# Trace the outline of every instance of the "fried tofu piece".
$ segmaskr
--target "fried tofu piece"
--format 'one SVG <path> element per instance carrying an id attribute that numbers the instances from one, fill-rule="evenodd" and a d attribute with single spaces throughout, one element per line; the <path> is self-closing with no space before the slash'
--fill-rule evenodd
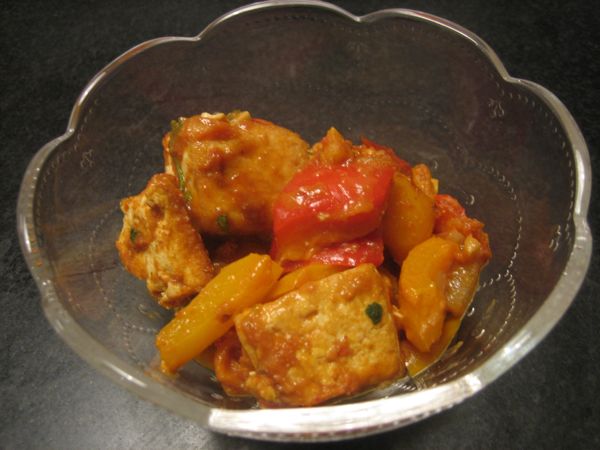
<path id="1" fill-rule="evenodd" d="M 372 264 L 365 264 L 304 285 L 272 302 L 258 305 L 248 309 L 234 318 L 236 330 L 245 351 L 255 370 L 249 371 L 241 389 L 257 397 L 262 403 L 272 405 L 312 406 L 340 396 L 350 395 L 400 375 L 404 369 L 397 333 L 391 315 L 390 294 L 386 283 Z"/>
<path id="2" fill-rule="evenodd" d="M 163 140 L 163 153 L 165 161 L 165 171 L 178 176 L 180 187 L 188 203 L 194 226 L 203 233 L 214 235 L 247 236 L 270 236 L 272 227 L 272 206 L 275 199 L 284 186 L 308 159 L 308 144 L 296 133 L 267 121 L 251 117 L 247 111 L 228 114 L 202 114 L 172 122 L 172 131 L 166 134 Z"/>
<path id="3" fill-rule="evenodd" d="M 167 308 L 182 306 L 192 297 L 212 278 L 213 268 L 201 237 L 193 227 L 187 213 L 184 199 L 178 187 L 177 179 L 172 175 L 161 173 L 153 176 L 143 191 L 138 195 L 123 199 L 120 205 L 124 215 L 123 226 L 116 245 L 125 268 L 135 276 L 146 281 L 148 289 L 161 305 Z"/>

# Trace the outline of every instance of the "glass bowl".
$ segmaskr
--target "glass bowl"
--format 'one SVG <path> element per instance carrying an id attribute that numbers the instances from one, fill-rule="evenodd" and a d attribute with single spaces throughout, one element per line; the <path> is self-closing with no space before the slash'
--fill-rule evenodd
<path id="1" fill-rule="evenodd" d="M 41 294 L 44 311 L 55 330 L 81 357 L 127 389 L 216 431 L 259 439 L 310 441 L 342 439 L 397 428 L 448 408 L 482 389 L 516 363 L 548 333 L 570 305 L 589 265 L 592 245 L 586 218 L 592 174 L 585 142 L 571 115 L 553 94 L 533 82 L 510 77 L 496 55 L 480 38 L 451 22 L 416 11 L 393 9 L 356 17 L 332 5 L 313 1 L 259 3 L 242 7 L 216 20 L 196 37 L 168 37 L 145 42 L 120 56 L 92 79 L 76 102 L 65 134 L 46 144 L 32 160 L 23 179 L 18 205 L 18 228 L 22 249 Z M 250 401 L 227 398 L 210 371 L 191 363 L 175 378 L 164 377 L 157 368 L 154 335 L 169 318 L 148 295 L 144 284 L 126 273 L 120 264 L 114 243 L 122 223 L 118 200 L 141 191 L 152 174 L 162 170 L 161 138 L 172 119 L 205 111 L 228 111 L 242 108 L 296 131 L 310 143 L 319 140 L 331 125 L 356 142 L 362 135 L 394 148 L 408 161 L 428 163 L 445 192 L 456 196 L 473 216 L 483 221 L 490 236 L 494 257 L 482 274 L 480 288 L 456 338 L 463 343 L 415 379 L 402 379 L 390 386 L 332 404 L 309 408 L 259 409 Z"/>

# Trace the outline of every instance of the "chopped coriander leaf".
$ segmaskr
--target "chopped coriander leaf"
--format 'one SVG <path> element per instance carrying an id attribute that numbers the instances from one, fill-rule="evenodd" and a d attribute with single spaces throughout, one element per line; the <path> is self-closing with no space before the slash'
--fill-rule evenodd
<path id="1" fill-rule="evenodd" d="M 370 304 L 369 304 L 365 310 L 365 314 L 367 315 L 374 325 L 376 325 L 382 320 L 383 314 L 383 308 L 380 303 L 375 302 Z"/>
<path id="2" fill-rule="evenodd" d="M 183 195 L 185 201 L 188 203 L 191 201 L 191 194 L 188 190 L 186 186 L 185 178 L 181 164 L 176 158 L 173 158 L 174 163 L 176 168 L 177 176 L 179 183 L 179 188 Z"/>
<path id="3" fill-rule="evenodd" d="M 130 237 L 130 241 L 133 243 L 135 243 L 136 238 L 139 234 L 139 231 L 131 227 L 129 237 Z"/>
<path id="4" fill-rule="evenodd" d="M 216 222 L 220 229 L 225 233 L 227 233 L 229 229 L 229 225 L 228 218 L 225 214 L 221 214 L 216 218 Z"/>
<path id="5" fill-rule="evenodd" d="M 171 129 L 169 142 L 168 146 L 169 148 L 169 152 L 172 153 L 174 147 L 175 137 L 179 132 L 184 124 L 185 118 L 181 117 L 179 118 L 170 122 Z"/>

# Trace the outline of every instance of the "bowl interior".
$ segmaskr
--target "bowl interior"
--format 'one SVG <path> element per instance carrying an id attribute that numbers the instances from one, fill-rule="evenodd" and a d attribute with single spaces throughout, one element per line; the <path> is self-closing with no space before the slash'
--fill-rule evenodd
<path id="1" fill-rule="evenodd" d="M 157 369 L 154 336 L 169 317 L 147 294 L 144 284 L 122 270 L 114 244 L 122 223 L 119 199 L 139 192 L 152 174 L 162 170 L 161 139 L 172 119 L 205 111 L 243 109 L 299 132 L 308 142 L 316 142 L 331 125 L 356 142 L 362 135 L 393 148 L 411 163 L 425 162 L 440 181 L 440 191 L 457 196 L 471 215 L 485 222 L 495 256 L 482 274 L 481 287 L 457 337 L 460 342 L 444 359 L 413 381 L 401 380 L 386 395 L 431 387 L 454 380 L 476 369 L 497 352 L 537 312 L 561 276 L 574 244 L 573 209 L 576 183 L 572 148 L 561 125 L 547 102 L 518 83 L 506 81 L 476 44 L 455 30 L 409 14 L 357 22 L 333 10 L 309 7 L 280 8 L 274 7 L 235 15 L 206 30 L 199 39 L 171 39 L 150 45 L 107 69 L 77 107 L 72 135 L 60 143 L 40 168 L 33 200 L 33 220 L 41 264 L 47 268 L 58 301 L 73 321 L 126 364 L 210 406 L 249 409 L 254 403 L 226 398 L 210 372 L 192 363 L 175 379 L 165 379 Z"/>

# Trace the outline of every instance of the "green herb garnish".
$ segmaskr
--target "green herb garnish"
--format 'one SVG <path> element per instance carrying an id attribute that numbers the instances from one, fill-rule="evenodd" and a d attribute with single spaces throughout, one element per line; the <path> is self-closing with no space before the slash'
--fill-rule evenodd
<path id="1" fill-rule="evenodd" d="M 191 201 L 191 194 L 187 188 L 185 178 L 181 164 L 176 158 L 172 158 L 175 165 L 178 180 L 179 184 L 179 188 L 183 195 L 185 201 L 188 203 Z"/>
<path id="2" fill-rule="evenodd" d="M 187 188 L 184 173 L 181 164 L 180 160 L 176 157 L 173 151 L 174 139 L 177 134 L 181 129 L 186 119 L 183 117 L 179 117 L 179 118 L 170 122 L 171 130 L 171 134 L 169 142 L 169 153 L 173 162 L 175 166 L 177 176 L 179 184 L 179 188 L 183 195 L 185 201 L 188 203 L 191 201 L 191 194 Z"/>
<path id="3" fill-rule="evenodd" d="M 135 243 L 136 238 L 139 234 L 139 231 L 131 227 L 129 237 L 130 237 L 130 241 L 133 243 Z"/>
<path id="4" fill-rule="evenodd" d="M 221 214 L 216 218 L 216 222 L 218 226 L 222 232 L 227 233 L 229 229 L 229 225 L 228 218 L 225 214 Z"/>
<path id="5" fill-rule="evenodd" d="M 383 309 L 380 303 L 375 302 L 368 305 L 365 310 L 365 314 L 367 315 L 374 325 L 376 325 L 382 320 L 383 314 Z"/>
<path id="6" fill-rule="evenodd" d="M 185 119 L 183 116 L 179 118 L 170 122 L 171 130 L 170 134 L 171 134 L 169 141 L 169 151 L 172 155 L 174 144 L 174 139 L 181 129 L 184 123 Z"/>

